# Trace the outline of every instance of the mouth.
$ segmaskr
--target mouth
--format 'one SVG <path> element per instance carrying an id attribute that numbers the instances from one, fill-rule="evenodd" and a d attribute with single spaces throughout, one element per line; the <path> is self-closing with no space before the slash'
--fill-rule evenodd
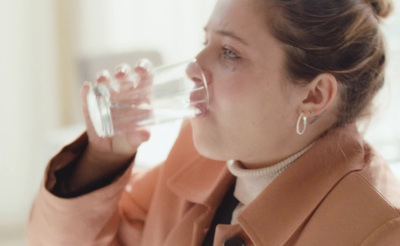
<path id="1" fill-rule="evenodd" d="M 196 117 L 201 117 L 207 114 L 209 107 L 209 100 L 207 90 L 203 87 L 196 87 L 198 88 L 194 88 L 192 92 L 190 94 L 190 103 L 191 107 L 196 108 Z"/>

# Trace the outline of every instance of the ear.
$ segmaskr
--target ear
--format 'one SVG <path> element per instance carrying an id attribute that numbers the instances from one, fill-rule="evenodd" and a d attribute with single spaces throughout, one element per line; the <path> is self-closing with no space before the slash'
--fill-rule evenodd
<path id="1" fill-rule="evenodd" d="M 324 112 L 331 106 L 335 99 L 337 94 L 338 88 L 338 83 L 336 79 L 332 74 L 325 73 L 319 75 L 310 83 L 305 87 L 306 90 L 304 94 L 305 96 L 299 109 L 300 113 L 304 113 L 308 117 L 321 115 Z"/>

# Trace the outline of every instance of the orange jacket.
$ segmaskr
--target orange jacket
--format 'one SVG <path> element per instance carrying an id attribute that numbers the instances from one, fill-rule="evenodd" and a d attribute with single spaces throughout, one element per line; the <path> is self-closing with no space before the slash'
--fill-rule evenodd
<path id="1" fill-rule="evenodd" d="M 234 179 L 227 169 L 225 163 L 206 159 L 198 154 L 192 144 L 190 124 L 185 124 L 165 163 L 144 172 L 133 172 L 129 169 L 118 179 L 110 185 L 80 197 L 68 199 L 58 198 L 47 191 L 55 184 L 53 172 L 73 161 L 84 148 L 87 142 L 85 135 L 65 148 L 53 158 L 46 172 L 46 178 L 33 205 L 27 231 L 28 246 L 47 245 L 51 246 L 66 245 L 70 246 L 89 245 L 193 246 L 200 245 L 214 216 L 215 211 Z M 239 238 L 247 245 L 268 246 L 291 245 L 303 246 L 318 245 L 331 246 L 364 245 L 400 245 L 400 183 L 391 172 L 386 162 L 365 143 L 353 125 L 332 130 L 316 141 L 312 148 L 294 163 L 272 183 L 239 216 L 237 225 L 217 225 L 214 246 L 224 245 L 225 240 L 233 236 Z"/>

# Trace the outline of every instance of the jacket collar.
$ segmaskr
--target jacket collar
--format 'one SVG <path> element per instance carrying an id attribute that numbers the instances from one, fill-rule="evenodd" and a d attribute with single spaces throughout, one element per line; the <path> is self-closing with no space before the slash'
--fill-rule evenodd
<path id="1" fill-rule="evenodd" d="M 170 189 L 176 194 L 192 202 L 202 204 L 212 209 L 218 207 L 224 195 L 232 184 L 235 178 L 229 172 L 225 162 L 213 161 L 197 155 L 192 161 L 188 162 L 187 165 L 177 172 L 176 175 L 172 176 L 168 183 Z"/>
<path id="2" fill-rule="evenodd" d="M 193 143 L 191 125 L 187 122 L 185 122 L 177 139 L 166 161 L 167 162 L 172 162 L 163 166 L 171 166 L 175 169 L 170 172 L 174 174 L 167 180 L 167 185 L 174 193 L 183 198 L 194 203 L 202 204 L 212 209 L 216 208 L 220 203 L 224 195 L 234 180 L 234 178 L 227 169 L 226 162 L 222 161 L 217 161 L 206 158 L 200 155 L 197 151 Z"/>
<path id="3" fill-rule="evenodd" d="M 340 180 L 345 176 L 351 172 L 362 169 L 365 164 L 366 150 L 367 148 L 363 146 L 363 141 L 355 126 L 348 126 L 331 130 L 317 141 L 312 148 L 294 163 L 262 192 L 260 196 L 247 207 L 238 217 L 238 221 L 249 236 L 256 245 L 285 245 L 313 212 L 320 203 Z"/>
<path id="4" fill-rule="evenodd" d="M 349 173 L 363 168 L 366 162 L 365 158 L 369 158 L 368 150 L 354 125 L 351 125 L 331 130 L 317 141 L 303 156 L 296 161 L 261 193 L 238 217 L 238 221 L 247 234 L 256 245 L 285 245 L 309 217 L 320 203 L 340 180 Z M 209 208 L 214 209 L 218 206 L 222 198 L 234 180 L 227 168 L 225 162 L 214 161 L 201 156 L 197 153 L 190 139 L 176 145 L 175 155 L 170 158 L 185 163 L 168 181 L 169 188 L 179 196 L 189 201 L 205 205 Z M 184 154 L 180 149 L 183 145 L 185 149 Z M 187 161 L 190 155 L 191 160 Z"/>

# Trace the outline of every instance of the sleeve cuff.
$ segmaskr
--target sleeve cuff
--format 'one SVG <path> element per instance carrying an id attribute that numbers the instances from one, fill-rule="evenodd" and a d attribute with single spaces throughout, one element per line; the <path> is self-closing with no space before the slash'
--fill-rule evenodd
<path id="1" fill-rule="evenodd" d="M 94 182 L 73 192 L 68 191 L 65 180 L 70 176 L 76 164 L 81 157 L 88 144 L 88 137 L 86 131 L 73 142 L 62 149 L 56 156 L 52 158 L 46 170 L 45 182 L 44 183 L 45 189 L 54 195 L 61 198 L 74 198 L 89 193 L 107 186 L 119 179 L 128 169 L 130 170 L 134 159 L 134 155 L 132 158 L 121 171 Z"/>

